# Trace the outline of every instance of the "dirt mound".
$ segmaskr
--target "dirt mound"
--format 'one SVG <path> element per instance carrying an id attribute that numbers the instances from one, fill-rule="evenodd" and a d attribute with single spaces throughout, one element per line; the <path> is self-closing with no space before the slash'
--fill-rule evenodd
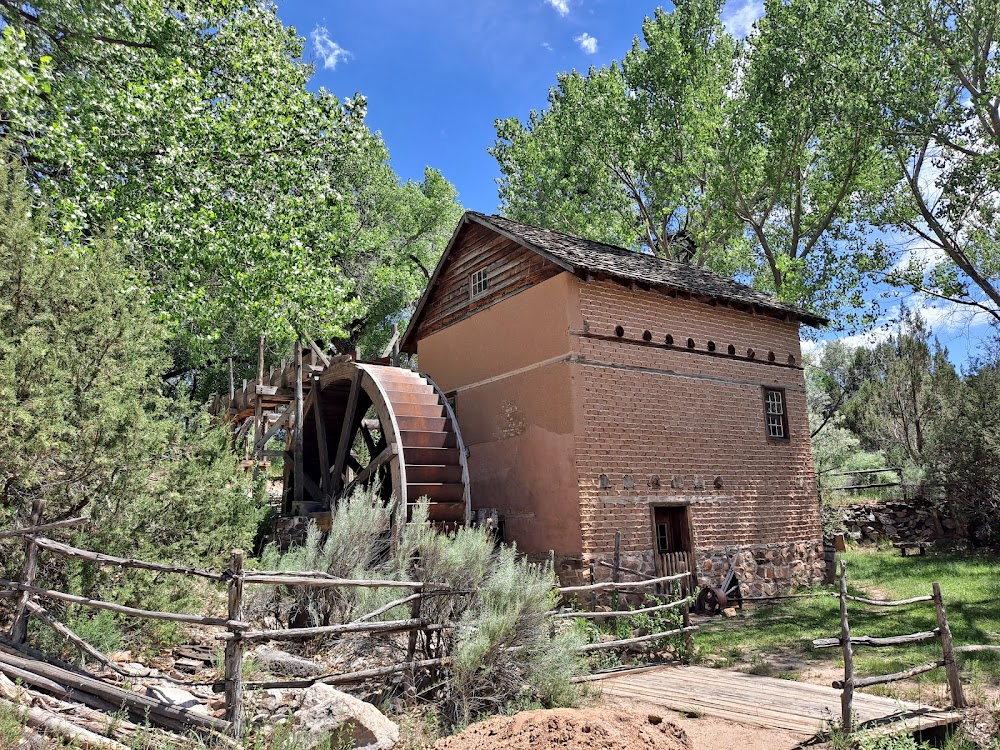
<path id="1" fill-rule="evenodd" d="M 472 725 L 460 734 L 437 741 L 432 748 L 436 750 L 603 750 L 610 748 L 617 750 L 690 750 L 691 744 L 683 730 L 658 716 L 601 709 L 556 709 L 524 712 L 511 717 L 497 717 Z"/>

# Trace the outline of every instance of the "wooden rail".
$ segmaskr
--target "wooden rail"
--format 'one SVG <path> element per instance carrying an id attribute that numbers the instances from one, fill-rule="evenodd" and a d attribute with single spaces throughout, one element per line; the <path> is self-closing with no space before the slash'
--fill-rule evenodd
<path id="1" fill-rule="evenodd" d="M 215 637 L 226 645 L 222 680 L 208 684 L 225 694 L 225 721 L 167 706 L 145 696 L 125 697 L 120 689 L 84 674 L 70 673 L 53 665 L 0 651 L 0 673 L 62 696 L 71 690 L 88 706 L 102 710 L 110 706 L 126 706 L 131 712 L 145 713 L 154 721 L 172 729 L 199 728 L 241 737 L 244 725 L 243 690 L 273 687 L 305 687 L 315 683 L 348 684 L 404 672 L 411 700 L 417 697 L 412 687 L 414 670 L 450 666 L 451 657 L 419 658 L 417 632 L 431 633 L 451 629 L 454 624 L 434 622 L 420 614 L 425 597 L 467 595 L 473 592 L 453 590 L 441 583 L 379 579 L 343 579 L 321 571 L 245 571 L 243 551 L 234 549 L 228 570 L 220 571 L 115 556 L 80 548 L 41 535 L 45 532 L 87 523 L 86 517 L 43 523 L 44 504 L 38 501 L 33 507 L 30 526 L 1 532 L 1 538 L 20 538 L 25 548 L 25 563 L 19 581 L 0 579 L 0 595 L 17 597 L 18 604 L 11 631 L 12 641 L 24 649 L 29 614 L 37 617 L 69 643 L 107 668 L 122 673 L 115 663 L 44 609 L 35 599 L 48 599 L 134 617 L 221 628 Z M 101 566 L 132 568 L 201 578 L 227 586 L 227 613 L 219 617 L 142 609 L 35 586 L 39 552 L 82 560 Z M 405 663 L 345 674 L 329 674 L 307 680 L 249 682 L 243 679 L 243 655 L 247 644 L 262 641 L 283 641 L 354 634 L 384 635 L 410 633 Z M 244 618 L 244 590 L 246 584 L 322 589 L 362 587 L 403 589 L 407 594 L 348 623 L 315 627 L 252 631 Z M 557 610 L 549 613 L 550 623 L 563 618 L 621 617 L 682 609 L 682 626 L 661 632 L 582 646 L 578 650 L 585 653 L 623 647 L 682 635 L 691 654 L 690 634 L 698 628 L 689 624 L 690 596 L 676 600 L 632 610 L 618 609 L 606 612 Z M 555 593 L 562 597 L 583 593 L 596 597 L 597 592 L 643 592 L 690 578 L 690 573 L 653 577 L 620 566 L 620 536 L 617 532 L 614 564 L 598 563 L 612 568 L 612 581 L 555 588 Z M 373 619 L 405 605 L 410 607 L 410 618 L 379 622 Z M 638 581 L 621 581 L 622 572 L 645 578 Z M 171 683 L 189 685 L 194 683 L 169 678 Z"/>
<path id="2" fill-rule="evenodd" d="M 853 697 L 855 689 L 899 681 L 943 667 L 946 671 L 952 703 L 955 708 L 965 708 L 967 705 L 955 658 L 956 653 L 965 651 L 994 650 L 990 647 L 970 646 L 956 648 L 953 644 L 945 606 L 938 581 L 932 582 L 932 595 L 894 601 L 873 600 L 847 594 L 847 562 L 841 559 L 839 575 L 841 627 L 841 637 L 817 639 L 812 642 L 814 648 L 829 648 L 839 646 L 843 649 L 844 679 L 833 681 L 833 687 L 842 690 L 842 729 L 849 734 L 853 729 Z M 847 602 L 856 602 L 871 606 L 894 607 L 931 602 L 935 605 L 938 627 L 933 630 L 887 637 L 851 636 Z M 941 641 L 942 659 L 893 673 L 859 678 L 854 675 L 853 646 L 885 647 L 906 645 L 925 642 L 937 639 Z"/>

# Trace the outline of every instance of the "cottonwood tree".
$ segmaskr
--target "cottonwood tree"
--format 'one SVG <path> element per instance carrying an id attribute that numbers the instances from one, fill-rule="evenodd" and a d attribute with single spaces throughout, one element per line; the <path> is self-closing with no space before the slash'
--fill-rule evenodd
<path id="1" fill-rule="evenodd" d="M 740 50 L 736 88 L 727 103 L 725 128 L 721 132 L 719 153 L 724 166 L 719 194 L 724 208 L 739 218 L 756 252 L 755 283 L 784 299 L 806 303 L 822 311 L 842 310 L 841 324 L 849 311 L 865 307 L 863 292 L 870 274 L 886 267 L 889 259 L 870 235 L 870 205 L 892 188 L 895 177 L 880 147 L 874 115 L 878 105 L 867 96 L 868 61 L 857 53 L 858 14 L 830 3 L 773 0 L 765 4 L 766 12 Z"/>
<path id="2" fill-rule="evenodd" d="M 716 0 L 683 0 L 672 14 L 659 10 L 643 23 L 642 42 L 637 38 L 623 61 L 584 75 L 574 72 L 559 75 L 545 111 L 531 113 L 524 124 L 515 118 L 496 121 L 498 139 L 491 151 L 501 167 L 500 197 L 503 211 L 514 218 L 584 235 L 593 239 L 648 250 L 667 259 L 718 266 L 728 262 L 727 246 L 735 240 L 735 226 L 720 213 L 714 193 L 718 130 L 722 127 L 726 88 L 731 78 L 734 42 L 723 33 Z"/>
<path id="3" fill-rule="evenodd" d="M 888 264 L 878 244 L 868 241 L 864 224 L 866 201 L 883 194 L 892 183 L 873 133 L 871 105 L 855 85 L 866 65 L 829 33 L 843 21 L 837 12 L 805 2 L 773 3 L 751 38 L 739 45 L 723 31 L 718 0 L 685 0 L 670 14 L 660 11 L 644 23 L 643 34 L 620 65 L 560 76 L 546 112 L 532 112 L 525 124 L 512 120 L 497 121 L 498 140 L 492 151 L 500 163 L 502 208 L 513 217 L 656 253 L 669 259 L 705 264 L 722 273 L 743 276 L 781 298 L 826 311 L 859 306 L 868 274 Z"/>
<path id="4" fill-rule="evenodd" d="M 851 0 L 850 5 L 867 14 L 869 25 L 881 29 L 883 42 L 870 72 L 877 86 L 886 146 L 897 167 L 901 187 L 884 205 L 884 225 L 898 232 L 911 246 L 910 262 L 890 277 L 919 291 L 983 312 L 1000 321 L 1000 63 L 997 56 L 1000 13 L 996 0 Z"/>
<path id="5" fill-rule="evenodd" d="M 24 3 L 2 0 L 0 10 L 4 25 L 0 59 L 0 129 L 29 168 L 33 185 L 68 242 L 111 230 L 126 241 L 133 260 L 151 279 L 150 306 L 169 323 L 177 374 L 230 354 L 253 360 L 258 333 L 267 333 L 276 350 L 299 334 L 325 339 L 362 337 L 379 325 L 378 315 L 412 296 L 420 266 L 432 263 L 455 209 L 454 190 L 433 170 L 419 183 L 401 184 L 390 168 L 384 143 L 365 125 L 366 101 L 360 96 L 341 100 L 327 92 L 306 89 L 313 69 L 302 60 L 303 39 L 279 21 L 273 4 L 213 0 L 79 5 L 53 0 Z"/>

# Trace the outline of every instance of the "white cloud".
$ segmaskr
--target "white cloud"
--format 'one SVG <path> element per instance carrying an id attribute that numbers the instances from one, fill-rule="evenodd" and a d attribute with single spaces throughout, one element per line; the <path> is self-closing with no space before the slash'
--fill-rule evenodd
<path id="1" fill-rule="evenodd" d="M 592 55 L 596 53 L 598 49 L 598 39 L 585 32 L 582 34 L 574 38 L 574 39 L 585 53 Z"/>
<path id="2" fill-rule="evenodd" d="M 940 333 L 953 333 L 966 332 L 970 329 L 990 323 L 994 319 L 991 315 L 982 309 L 943 300 L 934 300 L 931 306 L 924 306 L 918 311 L 933 332 Z"/>
<path id="3" fill-rule="evenodd" d="M 548 42 L 542 42 L 541 45 L 543 48 L 550 52 L 554 51 L 552 45 Z"/>
<path id="4" fill-rule="evenodd" d="M 336 41 L 332 40 L 326 27 L 317 25 L 310 35 L 315 53 L 323 62 L 323 66 L 328 69 L 334 70 L 340 61 L 351 57 L 351 53 L 339 45 Z"/>
<path id="5" fill-rule="evenodd" d="M 559 15 L 564 17 L 568 15 L 570 11 L 568 0 L 546 0 L 551 7 L 556 10 Z"/>
<path id="6" fill-rule="evenodd" d="M 729 33 L 737 37 L 746 37 L 752 30 L 754 22 L 764 15 L 764 6 L 762 0 L 729 0 L 723 10 L 722 21 Z"/>

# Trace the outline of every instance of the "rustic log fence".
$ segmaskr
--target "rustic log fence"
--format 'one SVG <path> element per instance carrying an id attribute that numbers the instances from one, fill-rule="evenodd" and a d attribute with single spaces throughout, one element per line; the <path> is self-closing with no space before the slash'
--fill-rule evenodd
<path id="1" fill-rule="evenodd" d="M 25 548 L 25 563 L 18 581 L 0 579 L 0 593 L 18 597 L 7 648 L 0 648 L 0 674 L 63 698 L 71 694 L 88 708 L 112 712 L 123 709 L 170 729 L 241 737 L 244 729 L 244 689 L 303 688 L 319 683 L 342 685 L 404 673 L 405 694 L 413 701 L 416 696 L 414 677 L 417 670 L 446 668 L 452 663 L 449 656 L 427 658 L 430 633 L 453 629 L 454 623 L 436 623 L 421 615 L 422 602 L 430 597 L 468 595 L 473 592 L 451 589 L 443 584 L 414 581 L 342 579 L 321 571 L 277 571 L 245 570 L 243 550 L 233 550 L 229 569 L 223 572 L 114 556 L 70 545 L 41 535 L 51 530 L 78 527 L 89 522 L 87 516 L 43 524 L 44 503 L 34 504 L 29 526 L 0 532 L 0 538 L 20 538 Z M 112 612 L 128 617 L 169 621 L 218 628 L 215 638 L 224 644 L 223 679 L 211 682 L 195 682 L 162 675 L 156 678 L 187 687 L 211 687 L 224 695 L 224 720 L 144 697 L 74 669 L 25 655 L 29 617 L 33 616 L 87 656 L 123 677 L 129 676 L 110 659 L 65 625 L 39 603 L 39 598 Z M 139 569 L 199 578 L 227 586 L 227 612 L 221 617 L 142 609 L 35 586 L 40 552 L 112 567 Z M 248 644 L 265 641 L 285 641 L 363 633 L 377 636 L 407 633 L 406 656 L 403 663 L 348 673 L 333 673 L 300 680 L 248 681 L 242 676 L 244 650 Z M 246 584 L 311 588 L 397 588 L 412 592 L 350 622 L 315 627 L 256 630 L 245 619 L 244 597 Z M 640 636 L 584 645 L 579 650 L 586 653 L 683 636 L 690 656 L 692 632 L 698 629 L 690 624 L 691 597 L 685 596 L 664 603 L 631 610 L 580 611 L 564 606 L 550 612 L 551 622 L 565 618 L 611 618 L 681 609 L 681 627 Z M 665 585 L 678 592 L 690 573 L 653 577 L 620 566 L 616 555 L 611 581 L 556 588 L 562 602 L 584 595 L 661 592 Z M 384 621 L 374 619 L 396 608 L 409 605 L 410 618 Z M 427 638 L 423 655 L 417 650 L 420 632 Z M 621 581 L 623 573 L 639 576 L 640 580 Z"/>
<path id="2" fill-rule="evenodd" d="M 855 689 L 899 681 L 940 668 L 945 668 L 952 706 L 959 709 L 968 707 L 960 677 L 956 654 L 983 651 L 1000 651 L 1000 646 L 990 645 L 954 646 L 946 609 L 938 582 L 932 582 L 932 594 L 900 600 L 888 601 L 869 599 L 848 594 L 847 562 L 840 560 L 839 589 L 841 632 L 839 637 L 813 640 L 813 647 L 819 649 L 838 647 L 842 649 L 844 664 L 844 680 L 833 681 L 833 687 L 841 690 L 842 726 L 845 733 L 853 732 L 853 698 Z M 849 602 L 872 606 L 892 608 L 933 602 L 936 611 L 937 627 L 932 630 L 889 637 L 852 636 L 848 608 Z M 894 673 L 857 678 L 854 669 L 854 646 L 877 647 L 903 646 L 939 640 L 943 658 Z"/>

